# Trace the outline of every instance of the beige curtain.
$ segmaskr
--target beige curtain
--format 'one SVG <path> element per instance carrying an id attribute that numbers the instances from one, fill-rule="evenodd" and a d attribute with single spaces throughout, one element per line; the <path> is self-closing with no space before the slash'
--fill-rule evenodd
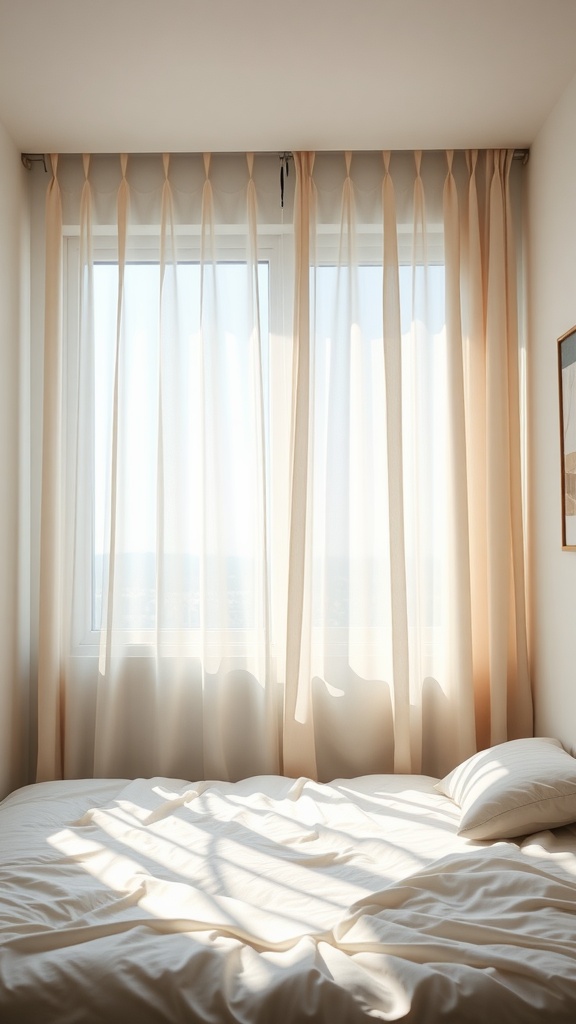
<path id="1" fill-rule="evenodd" d="M 381 232 L 374 243 L 375 189 L 368 191 L 368 160 L 358 153 L 341 156 L 340 187 L 335 189 L 334 159 L 298 155 L 296 309 L 297 360 L 293 422 L 291 604 L 284 732 L 284 763 L 289 772 L 329 777 L 337 762 L 344 774 L 379 771 L 442 773 L 480 747 L 532 732 L 532 708 L 527 664 L 521 497 L 516 261 L 510 188 L 512 152 L 445 153 L 443 170 L 426 153 L 412 155 L 412 195 L 408 198 L 400 155 L 383 154 L 381 184 Z M 403 210 L 396 210 L 395 179 L 401 183 Z M 381 321 L 373 324 L 376 293 Z"/>
<path id="2" fill-rule="evenodd" d="M 511 152 L 464 153 L 294 154 L 295 190 L 279 208 L 278 161 L 265 155 L 55 158 L 47 202 L 47 268 L 40 634 L 38 778 L 94 774 L 234 778 L 272 772 L 326 778 L 390 771 L 442 774 L 479 747 L 532 732 L 525 635 L 517 309 Z"/>
<path id="3" fill-rule="evenodd" d="M 280 329 L 278 312 L 268 302 L 270 245 L 257 232 L 258 206 L 251 154 L 234 160 L 222 189 L 213 183 L 223 169 L 207 154 L 181 164 L 168 156 L 138 162 L 127 156 L 63 161 L 50 189 L 47 211 L 48 265 L 54 268 L 47 284 L 50 311 L 62 289 L 62 216 L 68 223 L 67 252 L 68 332 L 64 337 L 60 318 L 47 318 L 43 520 L 41 597 L 39 779 L 61 775 L 210 777 L 231 778 L 279 771 L 280 706 L 276 652 L 270 640 L 270 617 L 279 618 L 271 591 L 269 523 L 278 485 L 269 454 L 271 409 L 270 383 L 284 354 L 282 338 L 271 352 L 270 331 Z M 286 401 L 280 393 L 273 415 L 278 418 Z M 52 476 L 53 466 L 62 466 L 61 479 Z M 56 200 L 64 194 L 64 215 Z M 275 564 L 274 587 L 281 589 Z"/>

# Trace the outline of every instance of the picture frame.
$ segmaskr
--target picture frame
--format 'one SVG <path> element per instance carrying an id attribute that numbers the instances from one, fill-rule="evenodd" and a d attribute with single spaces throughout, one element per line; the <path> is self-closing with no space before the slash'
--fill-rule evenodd
<path id="1" fill-rule="evenodd" d="M 558 367 L 559 389 L 561 473 L 562 550 L 576 551 L 576 325 L 558 339 Z"/>

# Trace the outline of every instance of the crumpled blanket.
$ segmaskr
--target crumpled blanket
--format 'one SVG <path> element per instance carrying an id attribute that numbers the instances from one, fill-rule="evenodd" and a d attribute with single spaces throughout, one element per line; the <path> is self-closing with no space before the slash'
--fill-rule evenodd
<path id="1" fill-rule="evenodd" d="M 158 779 L 108 782 L 48 783 L 20 791 L 0 806 L 0 1021 L 4 1024 L 84 1024 L 238 1022 L 245 1024 L 341 1024 L 378 1020 L 422 1024 L 471 1024 L 493 1018 L 496 1024 L 572 1024 L 576 1019 L 576 836 L 571 829 L 537 835 L 522 842 L 473 843 L 457 836 L 455 806 L 433 790 L 433 778 L 375 777 L 324 784 L 266 776 L 233 784 Z"/>

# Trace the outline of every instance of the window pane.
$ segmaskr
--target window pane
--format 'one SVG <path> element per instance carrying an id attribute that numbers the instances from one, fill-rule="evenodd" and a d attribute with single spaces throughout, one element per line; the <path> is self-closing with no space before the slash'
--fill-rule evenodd
<path id="1" fill-rule="evenodd" d="M 159 264 L 135 261 L 126 265 L 122 317 L 117 345 L 118 265 L 99 262 L 94 268 L 95 349 L 94 372 L 95 475 L 94 479 L 92 629 L 101 628 L 105 579 L 110 556 L 110 510 L 116 501 L 114 573 L 121 582 L 121 609 L 115 608 L 115 623 L 129 631 L 155 628 L 160 617 L 163 627 L 185 629 L 200 627 L 200 586 L 203 579 L 205 625 L 244 628 L 254 624 L 256 583 L 254 576 L 258 488 L 250 486 L 262 478 L 261 449 L 268 451 L 269 394 L 268 263 L 259 263 L 258 276 L 261 365 L 252 320 L 248 264 L 240 261 L 223 262 L 203 270 L 211 275 L 219 297 L 217 333 L 202 336 L 200 300 L 202 267 L 193 261 L 167 267 L 162 287 L 176 292 L 176 315 L 167 322 L 160 307 Z M 222 510 L 215 522 L 213 495 L 217 476 Z M 116 486 L 111 452 L 116 451 L 119 482 Z M 257 444 L 260 418 L 263 414 L 262 441 Z M 120 413 L 114 419 L 115 387 Z"/>

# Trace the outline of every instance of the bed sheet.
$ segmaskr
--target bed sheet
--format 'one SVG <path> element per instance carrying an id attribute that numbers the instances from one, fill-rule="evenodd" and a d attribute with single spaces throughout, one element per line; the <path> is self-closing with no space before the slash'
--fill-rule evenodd
<path id="1" fill-rule="evenodd" d="M 133 1019 L 141 1024 L 219 1022 L 298 1024 L 303 1021 L 355 1024 L 375 1019 L 420 1024 L 474 1024 L 493 1014 L 499 1024 L 572 1023 L 576 1020 L 576 833 L 570 828 L 537 834 L 520 842 L 474 843 L 457 836 L 458 808 L 434 790 L 435 779 L 419 776 L 374 776 L 322 785 L 309 780 L 261 777 L 232 784 L 162 779 L 45 783 L 18 791 L 0 805 L 0 1020 L 5 1024 L 114 1024 Z"/>

